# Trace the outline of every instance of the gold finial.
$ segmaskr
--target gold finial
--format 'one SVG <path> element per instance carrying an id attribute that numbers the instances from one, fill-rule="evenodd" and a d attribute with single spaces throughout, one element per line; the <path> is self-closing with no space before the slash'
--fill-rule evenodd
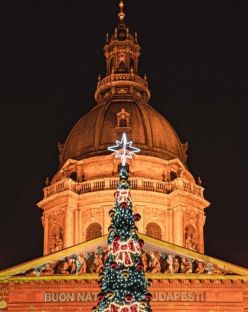
<path id="1" fill-rule="evenodd" d="M 123 10 L 124 6 L 124 4 L 122 0 L 121 0 L 119 4 L 120 10 L 120 14 L 119 12 L 118 16 L 121 22 L 122 21 L 123 21 L 125 17 L 125 14 Z"/>

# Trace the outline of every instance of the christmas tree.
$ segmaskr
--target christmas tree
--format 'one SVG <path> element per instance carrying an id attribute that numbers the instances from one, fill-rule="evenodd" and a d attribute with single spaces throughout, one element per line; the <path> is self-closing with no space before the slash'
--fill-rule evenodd
<path id="1" fill-rule="evenodd" d="M 112 220 L 109 228 L 108 243 L 108 253 L 102 273 L 100 275 L 99 284 L 101 291 L 98 295 L 99 304 L 91 310 L 93 311 L 100 312 L 151 312 L 150 302 L 152 295 L 148 292 L 147 288 L 150 284 L 150 280 L 146 280 L 140 255 L 145 241 L 139 239 L 137 232 L 137 226 L 134 224 L 142 218 L 139 214 L 133 214 L 132 205 L 132 201 L 130 191 L 130 185 L 126 163 L 127 158 L 132 158 L 132 154 L 138 152 L 139 149 L 132 147 L 132 142 L 128 142 L 124 133 L 121 141 L 116 141 L 116 145 L 108 149 L 114 151 L 117 157 L 121 158 L 122 165 L 120 169 L 117 190 L 115 193 L 115 204 L 114 209 L 110 210 L 109 214 Z"/>

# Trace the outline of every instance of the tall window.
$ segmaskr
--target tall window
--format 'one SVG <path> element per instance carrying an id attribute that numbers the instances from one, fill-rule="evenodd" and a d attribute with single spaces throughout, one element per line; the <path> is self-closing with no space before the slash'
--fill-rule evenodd
<path id="1" fill-rule="evenodd" d="M 86 239 L 87 241 L 90 240 L 97 238 L 102 236 L 102 228 L 100 224 L 98 223 L 94 223 L 90 225 L 89 225 L 86 231 Z"/>
<path id="2" fill-rule="evenodd" d="M 146 227 L 146 235 L 157 239 L 162 239 L 161 230 L 160 226 L 155 223 L 151 222 L 152 223 L 148 223 Z"/>
<path id="3" fill-rule="evenodd" d="M 120 127 L 127 127 L 127 120 L 125 119 L 120 119 Z"/>

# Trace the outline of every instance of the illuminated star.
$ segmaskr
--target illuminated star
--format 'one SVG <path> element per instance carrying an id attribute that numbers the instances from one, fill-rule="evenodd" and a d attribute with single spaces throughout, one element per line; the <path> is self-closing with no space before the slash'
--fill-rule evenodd
<path id="1" fill-rule="evenodd" d="M 140 149 L 132 146 L 132 141 L 127 142 L 127 138 L 125 133 L 123 133 L 121 140 L 121 141 L 116 140 L 116 145 L 114 146 L 108 147 L 108 150 L 114 152 L 115 152 L 115 157 L 120 158 L 121 158 L 122 166 L 124 166 L 126 165 L 126 161 L 127 159 L 131 159 L 133 154 L 136 153 L 140 152 Z"/>

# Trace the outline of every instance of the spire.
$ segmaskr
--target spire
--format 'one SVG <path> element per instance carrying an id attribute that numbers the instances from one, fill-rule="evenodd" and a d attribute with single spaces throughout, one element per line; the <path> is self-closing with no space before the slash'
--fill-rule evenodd
<path id="1" fill-rule="evenodd" d="M 150 90 L 149 92 L 147 81 L 139 76 L 138 66 L 141 47 L 139 45 L 137 41 L 137 34 L 133 34 L 130 30 L 125 21 L 124 4 L 123 0 L 119 0 L 118 23 L 116 28 L 111 36 L 106 35 L 106 42 L 104 48 L 106 60 L 106 76 L 98 80 L 97 89 L 95 93 L 95 100 L 100 103 L 102 101 L 110 95 L 116 98 L 128 98 L 132 97 L 132 94 L 139 94 L 140 98 L 145 99 L 148 101 L 150 97 Z"/>
<path id="2" fill-rule="evenodd" d="M 123 10 L 124 6 L 124 4 L 122 0 L 121 0 L 119 4 L 120 10 L 120 14 L 119 12 L 118 16 L 121 22 L 122 21 L 123 21 L 125 17 L 125 14 Z"/>

